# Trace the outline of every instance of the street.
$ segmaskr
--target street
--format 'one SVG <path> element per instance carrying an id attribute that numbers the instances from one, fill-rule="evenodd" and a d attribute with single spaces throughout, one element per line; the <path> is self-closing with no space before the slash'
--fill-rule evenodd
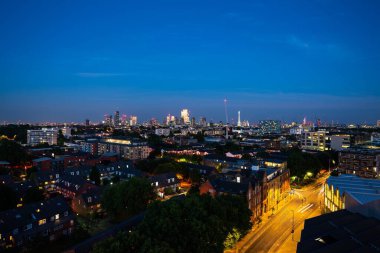
<path id="1" fill-rule="evenodd" d="M 272 215 L 270 213 L 266 221 L 263 218 L 263 223 L 257 228 L 252 230 L 238 247 L 239 252 L 247 252 L 251 253 L 262 252 L 295 252 L 297 243 L 300 238 L 300 232 L 303 227 L 304 220 L 321 214 L 323 201 L 323 184 L 327 177 L 327 175 L 325 175 L 312 184 L 299 190 L 294 190 L 294 192 L 288 200 L 284 201 L 280 206 L 279 210 Z M 294 230 L 295 234 L 292 234 L 292 230 Z"/>

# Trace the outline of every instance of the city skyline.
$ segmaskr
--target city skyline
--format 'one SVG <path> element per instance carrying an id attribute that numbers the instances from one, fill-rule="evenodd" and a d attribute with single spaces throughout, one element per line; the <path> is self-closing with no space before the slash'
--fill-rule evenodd
<path id="1" fill-rule="evenodd" d="M 284 121 L 296 121 L 306 116 L 311 119 L 318 118 L 328 122 L 335 121 L 349 123 L 374 123 L 380 116 L 380 75 L 377 70 L 380 63 L 380 36 L 377 30 L 380 20 L 377 14 L 380 4 L 377 0 L 363 3 L 340 1 L 297 1 L 293 3 L 263 2 L 259 1 L 232 3 L 225 1 L 174 1 L 127 3 L 116 1 L 70 1 L 60 2 L 44 1 L 20 3 L 13 1 L 5 1 L 0 4 L 0 32 L 3 36 L 0 45 L 0 120 L 9 122 L 26 121 L 82 121 L 87 118 L 100 121 L 100 115 L 117 110 L 136 115 L 144 121 L 154 117 L 160 119 L 169 113 L 176 114 L 181 108 L 189 108 L 196 117 L 203 116 L 216 122 L 225 120 L 223 102 L 226 96 L 229 100 L 229 113 L 233 115 L 240 110 L 244 119 L 251 121 L 266 119 L 278 119 Z"/>

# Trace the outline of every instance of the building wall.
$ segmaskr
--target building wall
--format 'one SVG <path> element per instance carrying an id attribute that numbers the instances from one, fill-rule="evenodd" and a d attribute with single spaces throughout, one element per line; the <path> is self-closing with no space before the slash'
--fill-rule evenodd
<path id="1" fill-rule="evenodd" d="M 343 172 L 349 174 L 354 174 L 363 177 L 374 178 L 379 176 L 379 170 L 380 154 L 369 153 L 361 152 L 339 152 L 339 169 Z"/>
<path id="2" fill-rule="evenodd" d="M 333 135 L 330 137 L 331 141 L 331 149 L 333 150 L 340 151 L 346 149 L 350 147 L 350 135 Z"/>
<path id="3" fill-rule="evenodd" d="M 311 150 L 321 151 L 330 150 L 330 138 L 327 136 L 325 131 L 319 131 L 317 132 L 306 132 L 301 135 L 301 147 L 302 149 Z"/>
<path id="4" fill-rule="evenodd" d="M 44 143 L 48 143 L 50 145 L 56 145 L 57 143 L 58 130 L 54 129 L 50 129 L 44 128 L 40 130 L 27 130 L 27 144 L 33 146 Z"/>

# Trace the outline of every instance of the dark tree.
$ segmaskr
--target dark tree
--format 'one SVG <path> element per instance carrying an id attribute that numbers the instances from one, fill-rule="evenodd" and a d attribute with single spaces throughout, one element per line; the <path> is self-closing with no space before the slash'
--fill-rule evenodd
<path id="1" fill-rule="evenodd" d="M 8 186 L 4 185 L 5 184 L 0 184 L 0 211 L 2 211 L 16 207 L 18 201 L 17 196 L 13 189 Z"/>
<path id="2" fill-rule="evenodd" d="M 95 166 L 93 166 L 90 173 L 89 177 L 91 181 L 93 181 L 96 185 L 100 185 L 101 182 L 100 173 L 97 167 Z"/>
<path id="3" fill-rule="evenodd" d="M 134 215 L 146 209 L 148 203 L 154 200 L 156 196 L 150 183 L 147 179 L 134 177 L 128 181 L 109 186 L 105 190 L 102 197 L 102 204 L 105 210 L 115 218 L 129 216 Z"/>
<path id="4" fill-rule="evenodd" d="M 30 159 L 29 158 L 24 148 L 19 144 L 14 141 L 5 139 L 0 139 L 0 160 L 7 161 L 12 164 L 21 164 L 26 162 Z"/>
<path id="5" fill-rule="evenodd" d="M 45 192 L 37 187 L 32 187 L 27 190 L 24 196 L 23 201 L 26 204 L 35 202 L 42 201 L 45 199 L 44 193 Z"/>
<path id="6" fill-rule="evenodd" d="M 181 253 L 190 252 L 204 252 L 206 253 L 223 252 L 225 247 L 233 245 L 236 241 L 231 239 L 244 236 L 251 227 L 250 217 L 251 213 L 247 207 L 247 203 L 243 198 L 231 196 L 225 196 L 213 198 L 209 196 L 190 195 L 184 199 L 179 199 L 162 202 L 154 202 L 148 209 L 142 223 L 138 226 L 136 230 L 128 234 L 119 234 L 115 237 L 95 245 L 93 252 L 97 253 L 108 252 L 177 252 Z"/>
<path id="7" fill-rule="evenodd" d="M 65 138 L 63 134 L 61 128 L 58 132 L 57 143 L 59 146 L 64 146 Z"/>

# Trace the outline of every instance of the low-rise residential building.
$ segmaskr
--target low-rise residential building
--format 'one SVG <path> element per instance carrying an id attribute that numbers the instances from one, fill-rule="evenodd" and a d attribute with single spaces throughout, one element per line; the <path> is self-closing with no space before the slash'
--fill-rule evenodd
<path id="1" fill-rule="evenodd" d="M 165 173 L 156 175 L 149 178 L 150 181 L 156 192 L 159 196 L 163 198 L 165 195 L 165 191 L 168 192 L 176 192 L 180 185 L 175 173 Z"/>
<path id="2" fill-rule="evenodd" d="M 58 197 L 41 202 L 38 202 L 21 207 L 1 212 L 0 215 L 0 251 L 9 248 L 19 248 L 30 243 L 35 239 L 46 238 L 51 241 L 57 239 L 63 235 L 70 235 L 74 229 L 74 216 L 63 197 Z"/>
<path id="3" fill-rule="evenodd" d="M 71 203 L 71 206 L 74 212 L 81 215 L 87 215 L 89 214 L 102 212 L 101 203 L 101 199 L 102 189 L 100 188 L 89 188 L 80 194 L 74 197 Z"/>
<path id="4" fill-rule="evenodd" d="M 372 150 L 358 150 L 350 149 L 352 150 L 343 151 L 339 153 L 339 170 L 343 173 L 350 174 L 354 174 L 363 177 L 371 178 L 375 178 L 379 176 L 380 160 L 380 151 Z"/>

